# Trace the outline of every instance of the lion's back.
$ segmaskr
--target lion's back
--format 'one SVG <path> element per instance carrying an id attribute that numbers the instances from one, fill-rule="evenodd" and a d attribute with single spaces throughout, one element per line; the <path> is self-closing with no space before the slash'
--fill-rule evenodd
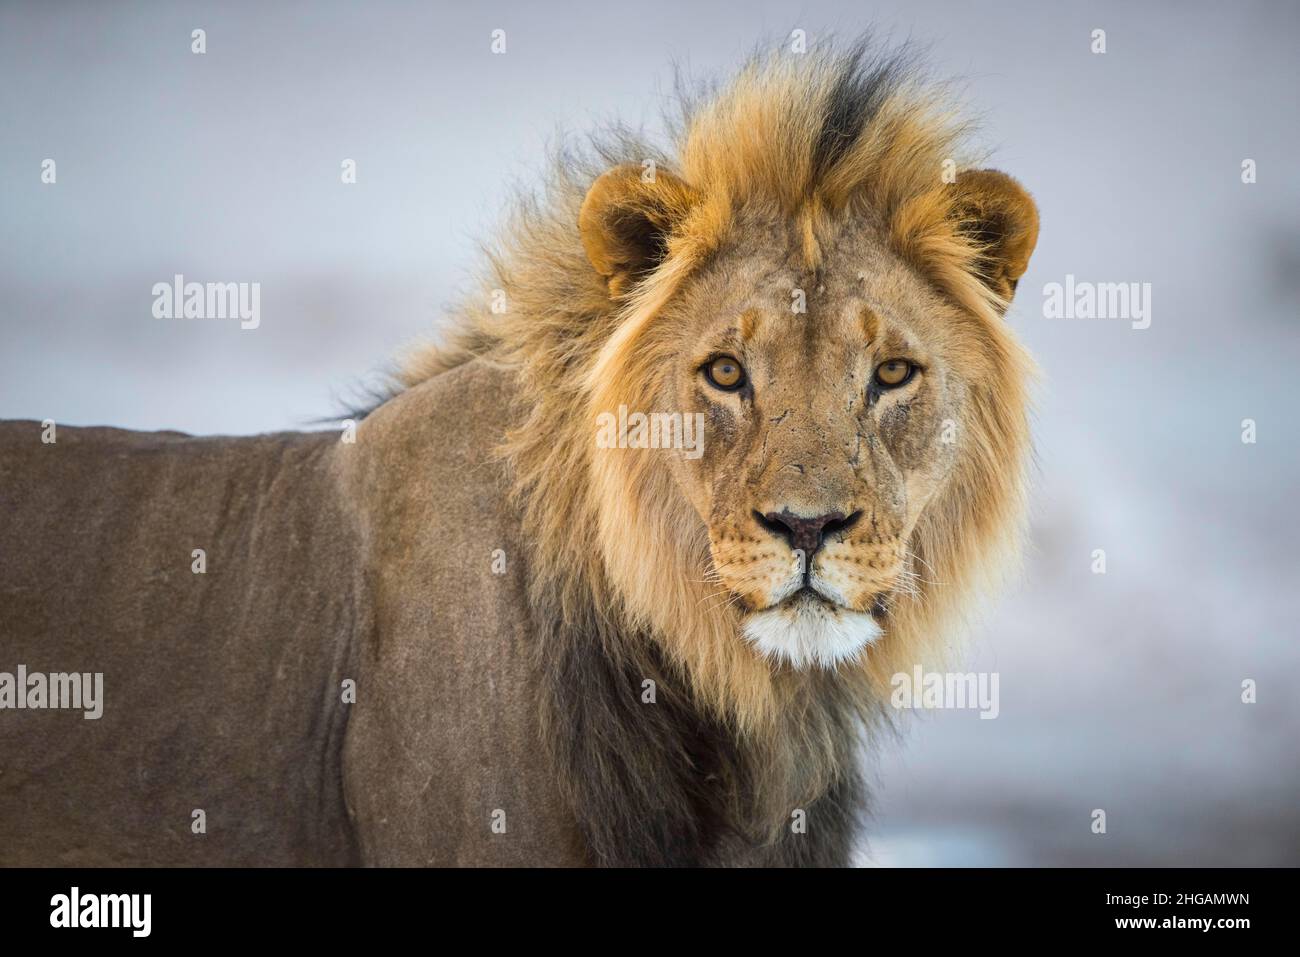
<path id="1" fill-rule="evenodd" d="M 77 710 L 0 710 L 0 863 L 87 865 L 372 863 L 507 864 L 580 863 L 580 846 L 541 745 L 526 558 L 499 448 L 513 416 L 514 373 L 476 358 L 403 393 L 371 413 L 348 442 L 338 432 L 229 438 L 57 427 L 52 444 L 43 442 L 40 422 L 0 423 L 0 672 L 103 674 L 102 716 L 88 720 Z M 195 831 L 195 811 L 202 811 L 207 832 Z"/>
<path id="2" fill-rule="evenodd" d="M 342 778 L 338 758 L 318 743 L 345 722 L 335 688 L 350 666 L 350 635 L 364 610 L 351 567 L 358 545 L 328 464 L 335 436 L 299 433 L 233 438 L 56 426 L 52 435 L 37 422 L 0 423 L 0 683 L 10 676 L 11 698 L 0 700 L 0 863 L 82 865 L 342 862 L 354 856 L 340 792 L 311 793 L 305 782 Z M 81 675 L 83 696 L 99 689 L 93 715 L 71 692 L 55 701 L 53 675 Z"/>

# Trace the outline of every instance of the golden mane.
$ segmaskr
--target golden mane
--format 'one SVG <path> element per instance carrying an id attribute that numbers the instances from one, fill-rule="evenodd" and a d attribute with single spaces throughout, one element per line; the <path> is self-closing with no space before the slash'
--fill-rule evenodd
<path id="1" fill-rule="evenodd" d="M 1020 534 L 1028 440 L 1026 388 L 1033 366 L 1001 318 L 1014 283 L 999 291 L 986 273 L 987 240 L 971 227 L 973 200 L 943 172 L 970 168 L 961 148 L 967 130 L 933 88 L 917 81 L 905 58 L 874 59 L 860 45 L 845 52 L 778 53 L 754 58 L 730 83 L 687 103 L 675 127 L 675 148 L 665 152 L 619 129 L 600 135 L 586 151 L 566 151 L 555 161 L 544 197 L 523 200 L 491 251 L 481 289 L 465 301 L 444 345 L 411 354 L 400 377 L 408 387 L 480 355 L 519 370 L 520 420 L 501 448 L 513 471 L 540 599 L 564 622 L 595 616 L 626 643 L 605 651 L 632 660 L 646 651 L 635 644 L 655 641 L 688 679 L 697 702 L 746 737 L 775 739 L 781 725 L 792 746 L 768 755 L 775 774 L 805 778 L 796 793 L 839 774 L 831 728 L 841 723 L 833 709 L 874 707 L 893 673 L 928 661 L 940 665 L 945 628 L 1016 552 Z M 984 347 L 972 360 L 990 368 L 971 395 L 961 465 L 914 532 L 911 552 L 924 563 L 917 590 L 895 610 L 887 638 L 871 649 L 863 666 L 830 674 L 797 673 L 761 660 L 737 636 L 731 612 L 710 599 L 708 543 L 704 528 L 655 456 L 596 454 L 594 415 L 616 407 L 653 408 L 658 363 L 673 344 L 655 341 L 655 317 L 689 276 L 730 240 L 736 211 L 753 204 L 776 210 L 801 226 L 814 259 L 823 222 L 853 214 L 878 222 L 894 252 L 979 323 Z M 671 233 L 660 265 L 614 297 L 584 250 L 577 225 L 584 198 L 596 177 L 617 164 L 651 162 L 690 187 L 691 207 Z"/>

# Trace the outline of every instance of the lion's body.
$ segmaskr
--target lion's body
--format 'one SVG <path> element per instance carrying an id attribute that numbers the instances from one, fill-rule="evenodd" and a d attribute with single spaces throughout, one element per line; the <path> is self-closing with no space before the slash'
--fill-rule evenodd
<path id="1" fill-rule="evenodd" d="M 54 444 L 42 444 L 40 423 L 16 422 L 0 426 L 0 606 L 2 670 L 103 672 L 103 717 L 87 721 L 80 711 L 0 711 L 0 865 L 190 864 L 195 865 L 576 863 L 581 853 L 543 763 L 518 550 L 490 449 L 502 432 L 503 376 L 475 365 L 412 391 L 364 424 L 354 445 L 334 433 L 218 439 L 59 427 Z M 506 575 L 491 575 L 491 551 L 498 546 L 509 556 Z M 507 834 L 491 832 L 493 810 L 506 811 Z M 343 680 L 357 682 L 356 704 L 343 704 Z M 205 811 L 206 834 L 192 833 L 193 810 Z M 206 552 L 206 573 L 191 571 L 196 547 Z M 345 812 L 344 786 L 361 823 L 355 827 Z"/>
<path id="2" fill-rule="evenodd" d="M 336 706 L 338 682 L 354 668 L 359 607 L 356 589 L 356 536 L 327 470 L 332 447 L 325 436 L 284 435 L 245 439 L 195 439 L 173 433 L 145 434 L 109 429 L 59 429 L 54 444 L 43 444 L 40 422 L 14 422 L 0 430 L 0 671 L 103 673 L 103 717 L 87 721 L 80 710 L 0 710 L 0 865 L 284 864 L 307 860 L 345 860 L 354 855 L 338 783 L 345 713 Z M 205 809 L 210 833 L 203 839 L 190 832 L 192 810 Z M 191 573 L 195 548 L 207 552 L 207 574 Z"/>
<path id="3" fill-rule="evenodd" d="M 105 717 L 0 711 L 0 863 L 107 862 L 466 864 L 848 864 L 865 804 L 862 748 L 884 723 L 889 675 L 941 663 L 947 625 L 1015 553 L 1022 511 L 1030 363 L 1002 318 L 1038 236 L 1033 200 L 1004 173 L 953 168 L 961 132 L 894 60 L 872 63 L 857 52 L 752 63 L 730 87 L 687 114 L 675 156 L 617 135 L 585 162 L 565 157 L 541 202 L 526 203 L 491 257 L 482 294 L 464 302 L 444 346 L 411 357 L 400 393 L 370 413 L 351 444 L 323 435 L 210 440 L 62 429 L 59 443 L 42 446 L 35 422 L 0 431 L 0 600 L 7 663 L 45 671 L 104 671 Z M 702 422 L 698 451 L 598 440 L 616 409 Z M 196 548 L 207 550 L 207 574 L 188 570 Z M 192 810 L 206 811 L 207 834 L 190 833 Z M 712 378 L 715 363 L 736 375 L 734 388 Z"/>
<path id="4" fill-rule="evenodd" d="M 545 668 L 529 603 L 527 556 L 501 464 L 490 454 L 504 436 L 514 385 L 511 373 L 479 359 L 405 392 L 364 421 L 353 444 L 333 432 L 218 439 L 60 426 L 51 445 L 37 421 L 0 424 L 0 606 L 2 670 L 103 672 L 102 718 L 87 721 L 79 710 L 0 711 L 0 865 L 580 865 L 592 862 L 542 733 Z M 656 749 L 634 717 L 614 715 L 622 698 L 641 706 L 636 683 L 621 689 L 593 683 L 619 680 L 594 660 L 550 663 L 584 679 L 571 714 L 595 713 L 614 749 L 643 748 L 646 789 L 612 812 L 629 821 L 627 862 L 742 863 L 765 859 L 748 848 L 725 844 L 693 805 L 666 816 L 685 769 L 675 748 L 688 741 L 697 761 L 718 764 L 722 739 L 682 712 L 660 724 Z M 343 703 L 344 680 L 356 682 L 356 703 Z M 205 550 L 206 572 L 192 571 L 195 548 Z M 205 812 L 206 834 L 192 831 L 194 810 Z"/>

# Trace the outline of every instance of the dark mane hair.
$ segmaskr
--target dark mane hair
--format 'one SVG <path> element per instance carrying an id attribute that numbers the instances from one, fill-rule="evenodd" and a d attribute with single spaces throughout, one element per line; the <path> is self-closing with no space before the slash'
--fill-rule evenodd
<path id="1" fill-rule="evenodd" d="M 909 53 L 881 57 L 861 41 L 846 48 L 757 56 L 726 85 L 684 102 L 672 150 L 661 149 L 618 127 L 596 135 L 586 148 L 564 150 L 552 168 L 545 196 L 524 198 L 490 250 L 480 290 L 466 300 L 443 344 L 413 352 L 401 373 L 408 387 L 478 357 L 518 370 L 517 423 L 499 451 L 512 471 L 526 538 L 545 738 L 593 854 L 605 864 L 717 863 L 742 859 L 771 863 L 844 864 L 866 795 L 857 760 L 865 739 L 886 724 L 880 690 L 900 664 L 939 644 L 942 620 L 955 613 L 1018 541 L 1022 488 L 1018 475 L 1027 440 L 1020 381 L 1031 365 L 999 322 L 1006 301 L 980 277 L 982 241 L 971 232 L 961 195 L 939 180 L 945 162 L 962 163 L 962 126 L 932 87 L 920 83 Z M 801 673 L 764 662 L 738 641 L 730 620 L 702 605 L 698 522 L 656 499 L 652 463 L 623 474 L 592 455 L 591 412 L 646 391 L 646 372 L 637 364 L 638 341 L 682 283 L 728 236 L 736 209 L 755 204 L 812 227 L 824 217 L 859 215 L 879 226 L 892 250 L 988 329 L 991 347 L 1008 370 L 1007 396 L 974 403 L 977 455 L 959 486 L 914 533 L 913 552 L 933 563 L 942 593 L 923 583 L 914 601 L 899 608 L 889 640 L 860 668 Z M 615 296 L 585 252 L 577 226 L 584 199 L 597 177 L 614 166 L 652 161 L 691 190 L 697 206 L 668 236 L 661 262 Z M 658 598 L 677 618 L 658 617 L 629 591 L 628 581 Z M 609 527 L 623 529 L 617 547 L 607 542 Z M 790 824 L 803 814 L 807 832 L 795 835 Z"/>

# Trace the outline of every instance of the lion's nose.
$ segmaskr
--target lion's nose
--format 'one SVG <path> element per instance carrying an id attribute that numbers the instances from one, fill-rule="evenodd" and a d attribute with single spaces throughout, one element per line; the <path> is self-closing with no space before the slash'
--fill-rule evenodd
<path id="1" fill-rule="evenodd" d="M 759 524 L 774 534 L 785 539 L 792 549 L 801 550 L 806 559 L 810 559 L 822 546 L 827 535 L 851 528 L 861 518 L 861 510 L 846 516 L 838 511 L 810 517 L 796 515 L 787 508 L 779 512 L 760 513 L 755 510 L 754 515 Z"/>

